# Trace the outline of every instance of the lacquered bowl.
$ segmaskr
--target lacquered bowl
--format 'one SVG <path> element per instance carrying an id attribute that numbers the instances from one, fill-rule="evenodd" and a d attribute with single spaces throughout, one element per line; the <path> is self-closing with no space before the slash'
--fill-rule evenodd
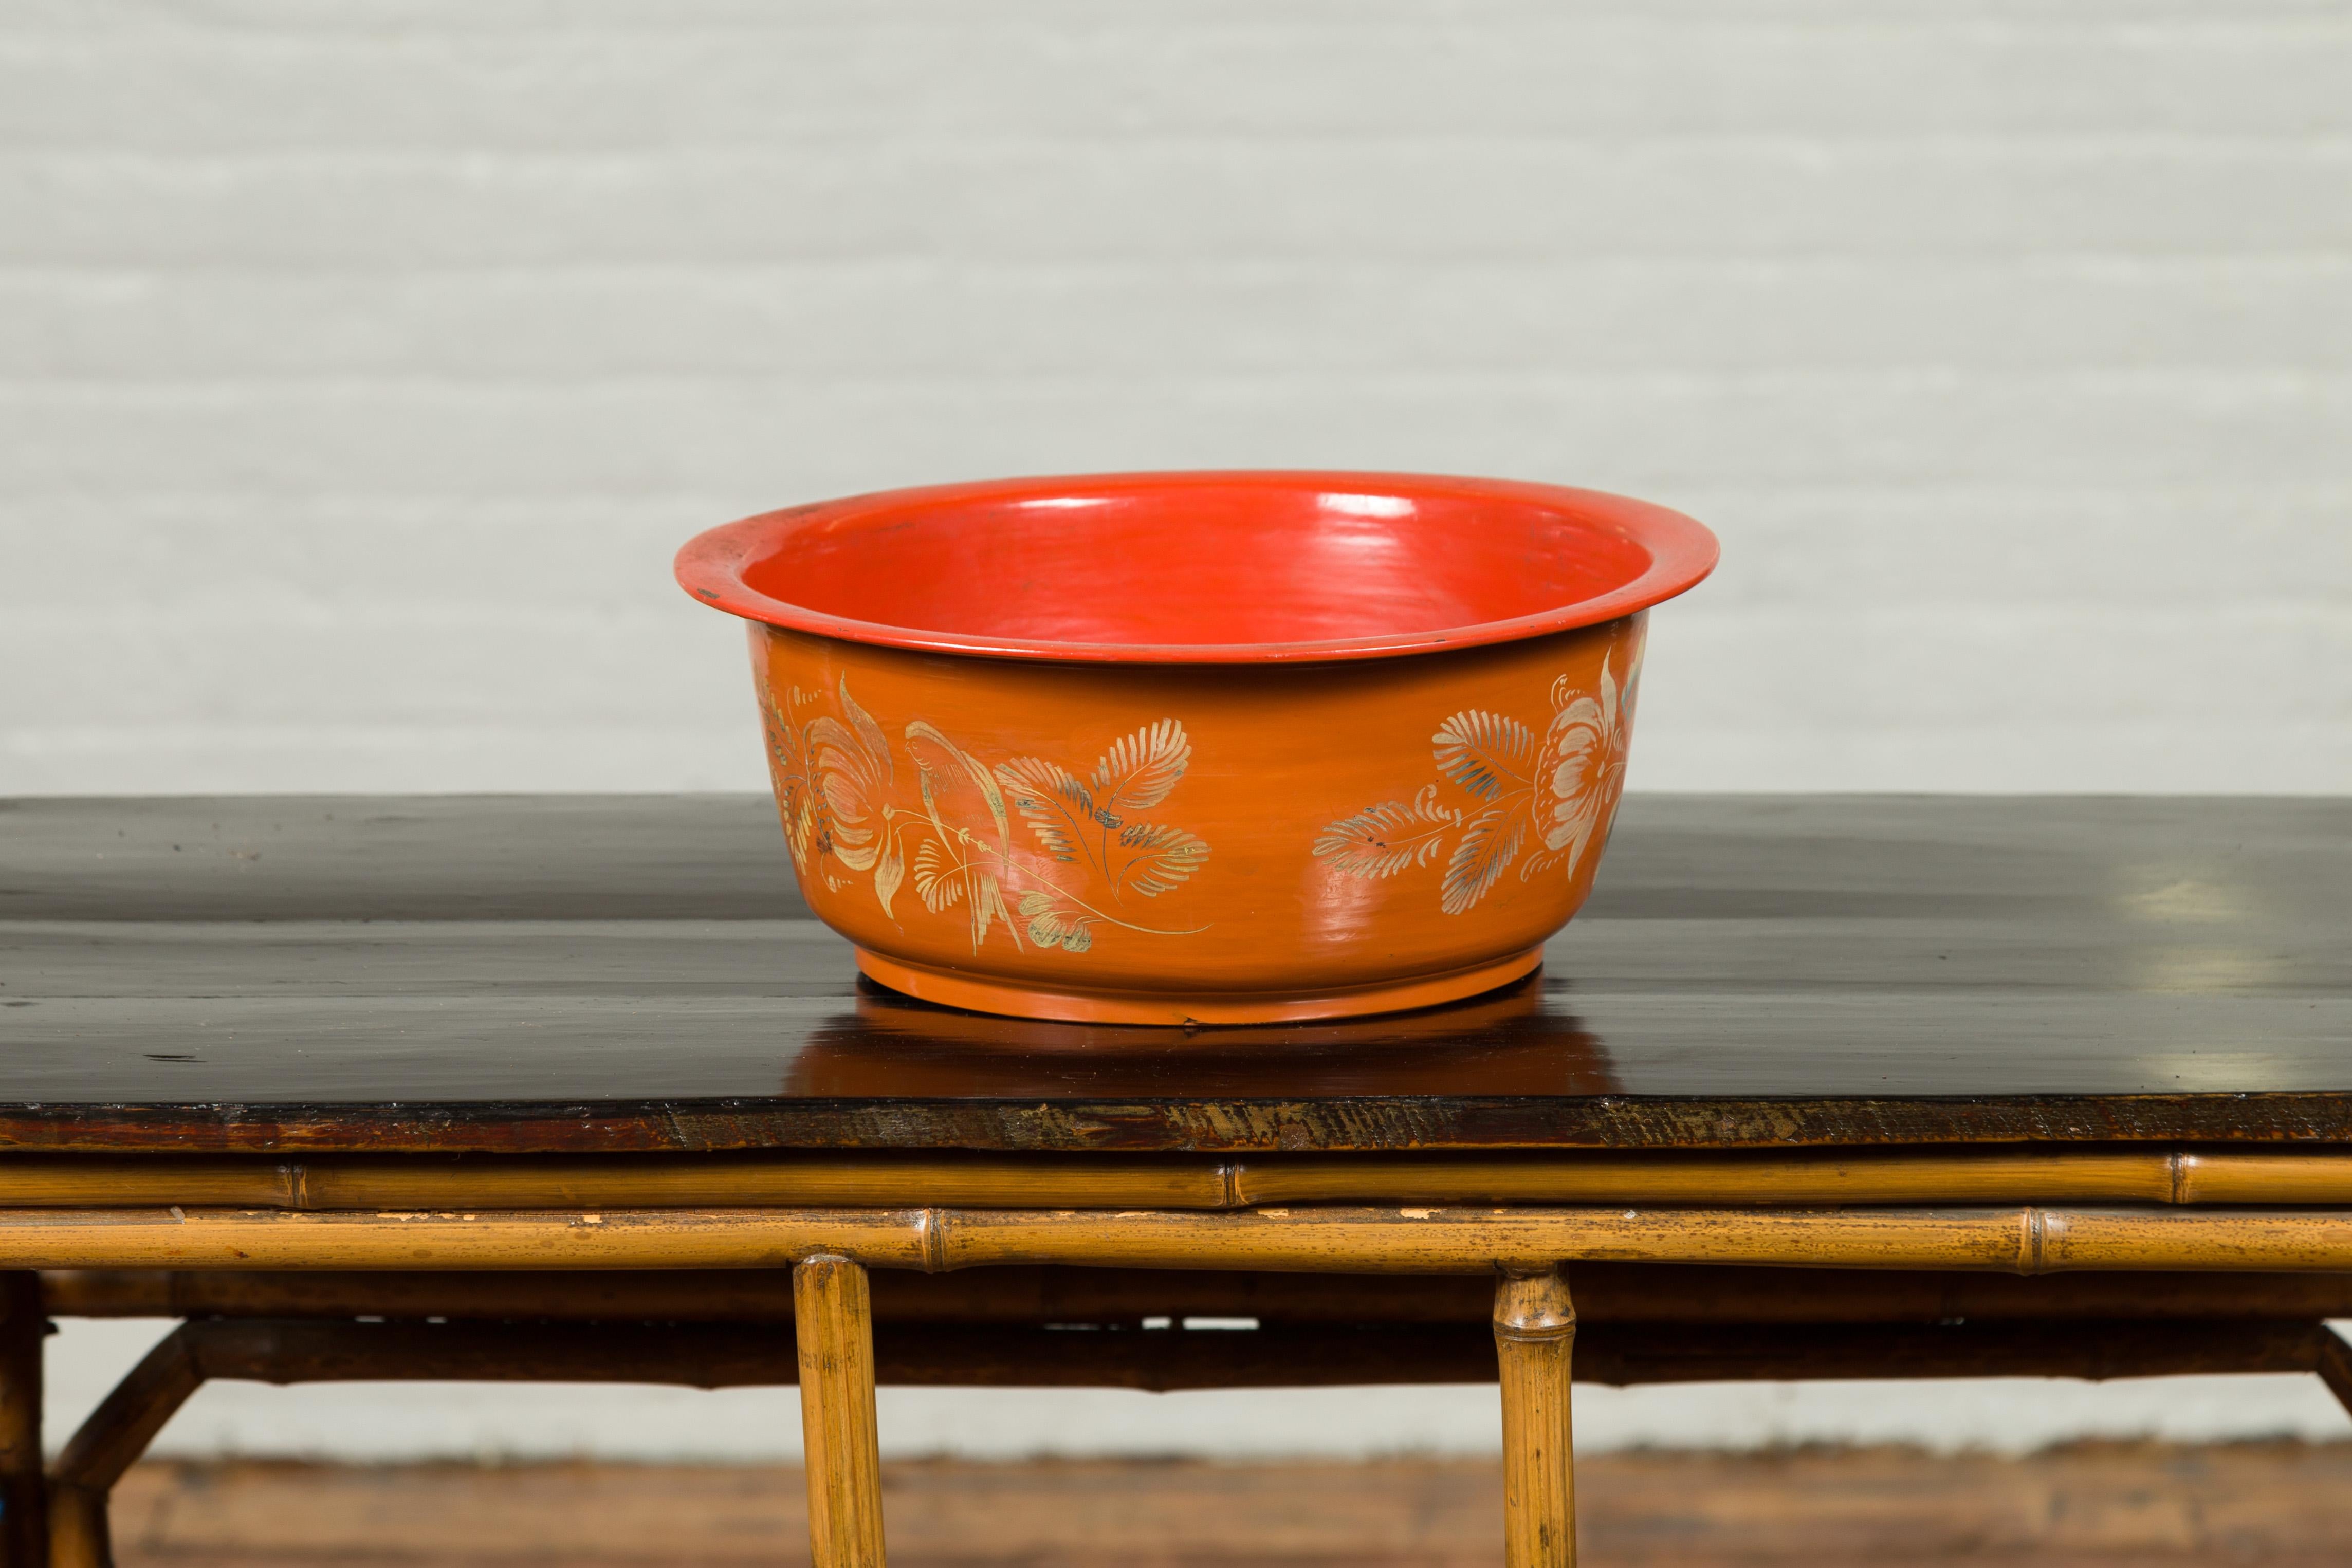
<path id="1" fill-rule="evenodd" d="M 1327 1018 L 1427 1006 L 1489 990 L 1527 974 L 1589 893 L 1622 789 L 1648 608 L 1699 581 L 1717 555 L 1712 534 L 1672 510 L 1596 492 L 1490 480 L 1347 473 L 1200 473 L 1025 479 L 881 493 L 764 514 L 699 535 L 677 558 L 678 581 L 698 598 L 751 622 L 755 684 L 775 793 L 804 897 L 877 982 L 934 1002 L 1013 1016 L 1114 1023 L 1223 1024 Z"/>

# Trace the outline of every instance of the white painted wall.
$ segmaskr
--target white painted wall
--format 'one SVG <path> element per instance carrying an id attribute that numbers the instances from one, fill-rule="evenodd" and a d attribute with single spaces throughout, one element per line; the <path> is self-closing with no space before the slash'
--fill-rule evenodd
<path id="1" fill-rule="evenodd" d="M 1002 1 L 646 0 L 0 0 L 0 790 L 754 788 L 761 782 L 733 631 L 669 587 L 667 557 L 689 532 L 751 510 L 874 486 L 1004 473 L 1201 465 L 1360 465 L 1569 479 L 1676 504 L 1721 530 L 1723 572 L 1655 624 L 1637 787 L 2337 790 L 2352 787 L 2352 15 L 2343 0 L 1291 0 Z"/>
<path id="2" fill-rule="evenodd" d="M 1654 624 L 1636 787 L 2336 791 L 2352 789 L 2352 14 L 2344 0 L 1192 0 L 1147 3 L 773 0 L 0 0 L 0 792 L 761 787 L 735 632 L 669 587 L 667 558 L 688 533 L 751 510 L 868 487 L 1004 473 L 1205 465 L 1377 465 L 1563 479 L 1662 499 L 1718 528 L 1725 569 Z M 1888 1435 L 1944 1443 L 2092 1431 L 2346 1431 L 2308 1382 L 2202 1380 L 2101 1390 L 2010 1385 L 1594 1394 L 1580 1409 L 1586 1442 Z M 173 1426 L 167 1446 L 383 1451 L 790 1452 L 790 1397 L 539 1390 L 213 1390 Z M 902 1447 L 1225 1452 L 1481 1446 L 1493 1431 L 1484 1394 L 892 1396 L 888 1426 Z M 151 1328 L 93 1324 L 56 1341 L 57 1378 L 91 1397 Z"/>

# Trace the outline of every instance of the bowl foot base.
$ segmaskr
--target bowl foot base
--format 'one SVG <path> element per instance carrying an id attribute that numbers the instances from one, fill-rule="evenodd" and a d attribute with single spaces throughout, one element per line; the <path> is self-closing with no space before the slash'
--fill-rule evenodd
<path id="1" fill-rule="evenodd" d="M 855 956 L 861 972 L 883 986 L 933 1003 L 998 1015 L 1063 1021 L 1173 1026 L 1243 1024 L 1336 1019 L 1424 1008 L 1477 995 L 1517 980 L 1539 967 L 1543 952 L 1539 946 L 1503 959 L 1435 976 L 1319 994 L 1208 993 L 1187 995 L 1034 988 L 882 956 L 859 947 Z"/>

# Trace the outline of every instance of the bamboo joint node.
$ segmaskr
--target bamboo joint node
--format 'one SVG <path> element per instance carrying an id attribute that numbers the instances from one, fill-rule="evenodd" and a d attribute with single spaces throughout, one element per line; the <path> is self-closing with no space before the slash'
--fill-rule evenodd
<path id="1" fill-rule="evenodd" d="M 920 1234 L 923 1271 L 929 1273 L 944 1273 L 950 1269 L 947 1232 L 949 1211 L 936 1207 L 926 1207 L 918 1211 L 916 1223 Z"/>
<path id="2" fill-rule="evenodd" d="M 1497 1287 L 1493 1317 L 1494 1333 L 1498 1341 L 1538 1343 L 1573 1339 L 1578 1322 L 1563 1273 L 1556 1269 L 1535 1273 L 1507 1272 Z"/>

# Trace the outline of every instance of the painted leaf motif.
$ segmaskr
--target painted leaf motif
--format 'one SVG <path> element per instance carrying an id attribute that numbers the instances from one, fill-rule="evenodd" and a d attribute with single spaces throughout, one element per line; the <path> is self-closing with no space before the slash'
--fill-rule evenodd
<path id="1" fill-rule="evenodd" d="M 918 764 L 921 789 L 927 810 L 943 831 L 950 822 L 968 831 L 982 831 L 979 819 L 983 816 L 993 831 L 998 851 L 1010 855 L 1009 819 L 1003 793 L 988 768 L 958 747 L 928 721 L 917 720 L 906 727 L 908 749 Z"/>
<path id="2" fill-rule="evenodd" d="M 1368 880 L 1386 878 L 1417 862 L 1421 848 L 1435 840 L 1436 830 L 1423 831 L 1419 844 L 1410 810 L 1402 802 L 1386 800 L 1325 827 L 1312 845 L 1315 855 L 1330 860 L 1339 871 Z"/>
<path id="3" fill-rule="evenodd" d="M 1475 797 L 1491 800 L 1508 789 L 1527 788 L 1534 761 L 1535 737 L 1529 727 L 1517 718 L 1475 708 L 1451 716 L 1433 737 L 1433 754 L 1440 769 Z"/>
<path id="4" fill-rule="evenodd" d="M 1027 933 L 1031 941 L 1042 948 L 1057 946 L 1073 953 L 1083 953 L 1091 947 L 1090 923 L 1086 915 L 1057 907 L 1054 895 L 1042 890 L 1032 890 L 1023 894 L 1018 905 L 1020 914 L 1028 921 Z"/>
<path id="5" fill-rule="evenodd" d="M 1118 870 L 1118 885 L 1131 889 L 1146 896 L 1157 896 L 1189 879 L 1209 854 L 1209 844 L 1189 832 L 1174 827 L 1145 823 L 1130 823 L 1121 829 L 1118 841 L 1122 848 L 1133 852 Z"/>
<path id="6" fill-rule="evenodd" d="M 1565 852 L 1565 872 L 1572 877 L 1590 841 L 1595 824 L 1592 819 L 1588 819 L 1580 824 L 1567 845 Z"/>
<path id="7" fill-rule="evenodd" d="M 1043 758 L 1022 756 L 997 767 L 996 777 L 1014 808 L 1020 812 L 1046 852 L 1057 861 L 1067 862 L 1077 859 L 1085 831 L 1095 820 L 1095 800 L 1086 784 L 1060 765 Z"/>
<path id="8" fill-rule="evenodd" d="M 972 884 L 971 904 L 973 949 L 977 951 L 992 923 L 1002 921 L 1017 948 L 1021 944 L 1020 932 L 1004 904 L 999 882 L 992 873 L 974 864 L 966 873 Z"/>
<path id="9" fill-rule="evenodd" d="M 960 866 L 937 841 L 926 841 L 917 851 L 913 874 L 918 894 L 929 911 L 939 913 L 960 903 L 963 897 L 964 886 Z"/>
<path id="10" fill-rule="evenodd" d="M 918 851 L 914 871 L 917 890 L 928 908 L 936 914 L 959 904 L 966 905 L 970 915 L 972 943 L 976 952 L 992 925 L 1002 920 L 1018 946 L 1020 943 L 1019 932 L 1004 905 L 999 883 L 992 872 L 968 859 L 962 859 L 937 841 L 927 841 Z"/>
<path id="11" fill-rule="evenodd" d="M 842 709 L 857 737 L 874 783 L 885 792 L 894 780 L 895 770 L 887 741 L 879 726 L 852 697 L 844 674 L 839 682 L 838 695 Z"/>
<path id="12" fill-rule="evenodd" d="M 886 831 L 874 869 L 874 890 L 885 915 L 895 920 L 892 904 L 896 893 L 903 883 L 906 868 L 897 837 Z"/>
<path id="13" fill-rule="evenodd" d="M 1166 717 L 1114 742 L 1097 764 L 1092 780 L 1094 800 L 1100 810 L 1123 818 L 1158 805 L 1169 796 L 1190 765 L 1191 745 L 1180 721 Z"/>
<path id="14" fill-rule="evenodd" d="M 1447 914 L 1460 914 L 1480 902 L 1517 854 L 1525 834 L 1527 817 L 1523 811 L 1491 808 L 1473 819 L 1448 862 L 1441 883 L 1441 909 Z"/>
<path id="15" fill-rule="evenodd" d="M 1336 870 L 1368 880 L 1387 878 L 1411 866 L 1427 864 L 1441 850 L 1446 831 L 1460 821 L 1460 815 L 1438 804 L 1435 785 L 1425 785 L 1411 803 L 1384 801 L 1325 828 L 1313 845 L 1316 855 L 1331 860 Z"/>

